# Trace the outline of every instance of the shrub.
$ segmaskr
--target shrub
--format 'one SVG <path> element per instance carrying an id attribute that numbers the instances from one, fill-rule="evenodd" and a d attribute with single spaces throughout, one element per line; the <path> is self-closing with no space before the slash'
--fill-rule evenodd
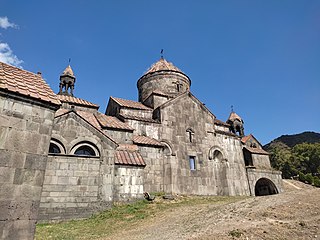
<path id="1" fill-rule="evenodd" d="M 234 239 L 234 237 L 237 238 L 241 237 L 242 233 L 243 234 L 239 229 L 236 229 L 229 232 L 230 237 L 231 235 Z"/>
<path id="2" fill-rule="evenodd" d="M 311 173 L 309 173 L 305 175 L 305 179 L 307 183 L 312 184 L 313 184 L 313 177 Z"/>
<path id="3" fill-rule="evenodd" d="M 305 182 L 306 180 L 306 179 L 305 175 L 301 172 L 299 172 L 299 179 L 301 182 Z"/>
<path id="4" fill-rule="evenodd" d="M 320 179 L 316 176 L 315 175 L 313 179 L 314 181 L 314 186 L 316 187 L 320 187 Z"/>

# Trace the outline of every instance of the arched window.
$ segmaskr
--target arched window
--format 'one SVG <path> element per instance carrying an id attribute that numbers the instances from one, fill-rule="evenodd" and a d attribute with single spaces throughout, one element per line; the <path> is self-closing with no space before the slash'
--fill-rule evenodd
<path id="1" fill-rule="evenodd" d="M 61 153 L 61 151 L 59 147 L 54 143 L 51 142 L 49 148 L 49 153 L 57 154 Z"/>
<path id="2" fill-rule="evenodd" d="M 66 152 L 64 147 L 62 143 L 59 141 L 55 139 L 51 139 L 50 141 L 49 150 L 49 154 L 65 154 Z"/>
<path id="3" fill-rule="evenodd" d="M 227 155 L 226 152 L 218 146 L 215 146 L 211 147 L 208 154 L 209 160 L 214 160 L 214 162 L 220 163 L 224 162 L 228 162 L 227 157 L 226 159 Z"/>
<path id="4" fill-rule="evenodd" d="M 77 155 L 95 156 L 96 156 L 95 151 L 90 147 L 86 145 L 82 146 L 79 146 L 81 147 L 77 148 L 74 154 Z"/>
<path id="5" fill-rule="evenodd" d="M 221 152 L 219 150 L 215 150 L 213 154 L 213 159 L 217 161 L 222 161 L 223 160 L 223 156 Z"/>
<path id="6" fill-rule="evenodd" d="M 79 143 L 73 147 L 70 153 L 79 156 L 90 156 L 95 157 L 100 156 L 99 151 L 96 146 L 89 142 L 82 142 L 80 143 Z"/>

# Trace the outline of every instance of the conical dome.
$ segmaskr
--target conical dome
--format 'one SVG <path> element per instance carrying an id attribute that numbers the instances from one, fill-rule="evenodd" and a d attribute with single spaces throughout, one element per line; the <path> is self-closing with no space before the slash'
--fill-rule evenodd
<path id="1" fill-rule="evenodd" d="M 190 90 L 191 81 L 188 76 L 172 63 L 161 57 L 158 61 L 151 66 L 138 81 L 137 85 L 139 92 L 139 101 L 144 102 L 152 93 L 156 92 L 160 92 L 170 97 L 174 97 L 182 93 Z"/>
<path id="2" fill-rule="evenodd" d="M 60 76 L 59 93 L 57 94 L 64 95 L 68 95 L 73 96 L 73 92 L 76 79 L 76 78 L 70 65 L 68 65 Z"/>
<path id="3" fill-rule="evenodd" d="M 228 119 L 229 120 L 231 121 L 238 120 L 241 122 L 242 120 L 240 116 L 236 113 L 235 112 L 231 112 Z"/>
<path id="4" fill-rule="evenodd" d="M 61 75 L 62 76 L 68 76 L 74 78 L 75 78 L 73 71 L 70 65 L 68 65 L 65 69 Z"/>
<path id="5" fill-rule="evenodd" d="M 185 75 L 179 68 L 175 66 L 170 62 L 163 58 L 159 58 L 161 59 L 155 63 L 148 69 L 144 75 L 155 72 L 160 71 L 173 71 L 183 73 Z"/>

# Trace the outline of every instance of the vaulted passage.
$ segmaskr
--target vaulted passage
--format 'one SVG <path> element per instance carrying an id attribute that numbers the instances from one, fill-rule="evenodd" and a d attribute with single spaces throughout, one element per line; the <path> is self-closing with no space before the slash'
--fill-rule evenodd
<path id="1" fill-rule="evenodd" d="M 260 178 L 257 182 L 255 186 L 255 196 L 263 196 L 267 195 L 278 194 L 278 191 L 274 183 L 270 180 L 266 178 Z"/>

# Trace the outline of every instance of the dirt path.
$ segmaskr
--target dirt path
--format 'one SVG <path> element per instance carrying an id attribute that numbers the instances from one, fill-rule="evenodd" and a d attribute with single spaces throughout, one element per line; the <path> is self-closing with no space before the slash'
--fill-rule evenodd
<path id="1" fill-rule="evenodd" d="M 216 205 L 205 204 L 193 206 L 183 206 L 170 211 L 165 211 L 149 220 L 135 226 L 131 229 L 117 234 L 107 239 L 126 239 L 135 240 L 146 239 L 151 240 L 174 239 L 222 239 L 282 239 L 320 239 L 320 189 L 315 188 L 298 182 L 289 180 L 285 184 L 286 193 L 262 197 L 254 197 L 233 203 Z"/>

